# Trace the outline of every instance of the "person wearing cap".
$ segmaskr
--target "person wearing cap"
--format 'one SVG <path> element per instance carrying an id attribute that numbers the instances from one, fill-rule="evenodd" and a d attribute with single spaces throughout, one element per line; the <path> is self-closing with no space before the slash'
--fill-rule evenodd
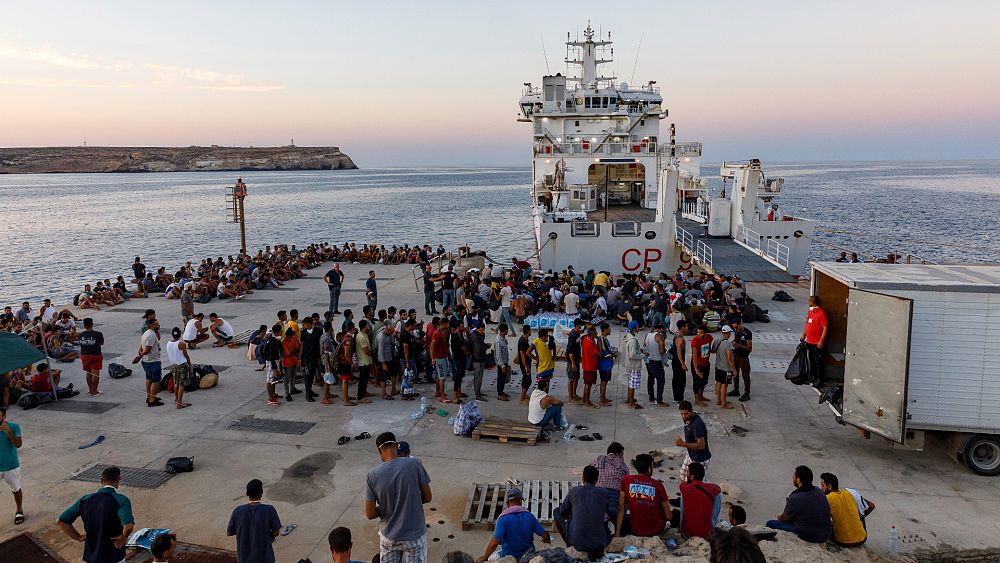
<path id="1" fill-rule="evenodd" d="M 384 563 L 424 563 L 427 558 L 427 537 L 423 505 L 432 501 L 429 476 L 419 459 L 399 457 L 397 453 L 398 443 L 393 432 L 384 432 L 376 437 L 375 443 L 382 462 L 368 473 L 366 483 L 366 494 L 363 511 L 368 520 L 380 519 L 379 540 L 380 560 Z"/>
<path id="2" fill-rule="evenodd" d="M 640 409 L 644 408 L 635 400 L 635 392 L 640 387 L 641 381 L 641 370 L 643 358 L 647 355 L 642 352 L 640 343 L 636 335 L 638 328 L 638 323 L 631 320 L 627 326 L 627 331 L 623 338 L 624 366 L 627 378 L 627 403 L 630 408 L 635 409 Z"/>
<path id="3" fill-rule="evenodd" d="M 483 555 L 478 561 L 486 561 L 499 546 L 501 550 L 499 554 L 501 558 L 511 556 L 519 559 L 525 554 L 534 551 L 534 535 L 539 535 L 544 543 L 551 543 L 551 538 L 549 532 L 545 531 L 536 517 L 522 505 L 523 499 L 522 491 L 515 487 L 508 490 L 506 496 L 506 508 L 497 519 L 493 536 L 487 546 Z"/>
<path id="4" fill-rule="evenodd" d="M 397 445 L 397 456 L 401 458 L 407 458 L 411 457 L 411 452 L 410 445 L 405 441 L 399 441 Z"/>
<path id="5" fill-rule="evenodd" d="M 733 329 L 728 325 L 723 325 L 721 334 L 721 338 L 713 343 L 711 350 L 715 355 L 715 380 L 716 404 L 724 409 L 731 409 L 734 407 L 728 403 L 728 385 L 732 382 L 735 363 L 732 346 Z"/>
<path id="6" fill-rule="evenodd" d="M 194 282 L 188 282 L 184 284 L 180 299 L 180 303 L 182 319 L 185 324 L 194 317 L 194 293 L 193 295 L 194 286 Z"/>

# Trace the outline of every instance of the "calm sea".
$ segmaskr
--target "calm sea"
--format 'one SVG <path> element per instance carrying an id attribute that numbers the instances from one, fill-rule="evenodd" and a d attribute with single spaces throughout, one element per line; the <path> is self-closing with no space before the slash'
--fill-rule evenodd
<path id="1" fill-rule="evenodd" d="M 0 175 L 0 238 L 5 256 L 0 262 L 0 305 L 49 297 L 66 304 L 84 283 L 121 274 L 131 277 L 129 265 L 136 254 L 150 267 L 165 265 L 172 271 L 184 261 L 231 254 L 239 249 L 239 226 L 226 223 L 224 187 L 233 183 L 236 173 Z M 247 205 L 248 245 L 253 249 L 276 243 L 359 242 L 444 244 L 448 249 L 467 243 L 500 258 L 530 253 L 533 246 L 528 209 L 530 171 L 527 167 L 439 168 L 304 172 L 265 172 L 243 174 L 251 190 Z M 791 163 L 764 166 L 769 177 L 785 177 L 784 193 L 777 201 L 785 213 L 816 218 L 821 229 L 812 250 L 815 258 L 832 258 L 840 246 L 870 256 L 896 252 L 936 262 L 1000 261 L 997 214 L 1000 210 L 1000 161 L 951 161 L 947 162 Z M 702 175 L 713 179 L 712 188 L 718 190 L 718 166 L 704 165 Z"/>

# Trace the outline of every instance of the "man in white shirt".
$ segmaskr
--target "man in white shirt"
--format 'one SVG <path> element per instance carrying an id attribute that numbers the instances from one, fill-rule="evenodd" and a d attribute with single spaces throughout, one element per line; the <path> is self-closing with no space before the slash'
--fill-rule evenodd
<path id="1" fill-rule="evenodd" d="M 513 291 L 508 283 L 501 288 L 500 295 L 501 304 L 500 313 L 500 321 L 508 325 L 508 327 L 513 327 L 514 325 L 510 315 L 510 309 L 513 296 Z"/>
<path id="2" fill-rule="evenodd" d="M 563 300 L 565 313 L 568 315 L 577 315 L 578 313 L 579 296 L 577 293 L 577 286 L 572 286 L 569 291 L 565 296 Z"/>
<path id="3" fill-rule="evenodd" d="M 551 302 L 553 306 L 556 311 L 560 310 L 562 303 L 564 294 L 558 286 L 553 286 L 550 291 L 550 296 Z"/>
<path id="4" fill-rule="evenodd" d="M 226 345 L 232 341 L 234 337 L 234 331 L 230 324 L 215 313 L 209 314 L 210 323 L 209 330 L 216 340 L 212 347 L 221 347 Z"/>

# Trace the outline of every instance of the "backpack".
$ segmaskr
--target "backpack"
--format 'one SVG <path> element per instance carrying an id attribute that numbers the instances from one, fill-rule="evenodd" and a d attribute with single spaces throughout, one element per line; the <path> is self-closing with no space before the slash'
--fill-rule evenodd
<path id="1" fill-rule="evenodd" d="M 173 474 L 193 471 L 193 457 L 173 457 L 168 459 L 165 465 L 165 472 Z"/>
<path id="2" fill-rule="evenodd" d="M 109 376 L 113 379 L 121 379 L 129 376 L 132 374 L 132 370 L 118 363 L 110 363 L 107 370 Z"/>
<path id="3" fill-rule="evenodd" d="M 80 298 L 80 294 L 76 294 L 73 298 L 73 305 L 75 306 L 79 306 Z"/>
<path id="4" fill-rule="evenodd" d="M 782 302 L 791 302 L 796 300 L 791 297 L 788 293 L 782 290 L 777 290 L 771 300 Z"/>

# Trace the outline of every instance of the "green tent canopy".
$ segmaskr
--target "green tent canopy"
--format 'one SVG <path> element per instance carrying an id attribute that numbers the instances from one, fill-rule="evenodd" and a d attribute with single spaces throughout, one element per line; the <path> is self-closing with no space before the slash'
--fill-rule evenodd
<path id="1" fill-rule="evenodd" d="M 25 367 L 38 361 L 45 359 L 45 354 L 33 347 L 19 335 L 5 332 L 0 332 L 0 374 Z"/>

